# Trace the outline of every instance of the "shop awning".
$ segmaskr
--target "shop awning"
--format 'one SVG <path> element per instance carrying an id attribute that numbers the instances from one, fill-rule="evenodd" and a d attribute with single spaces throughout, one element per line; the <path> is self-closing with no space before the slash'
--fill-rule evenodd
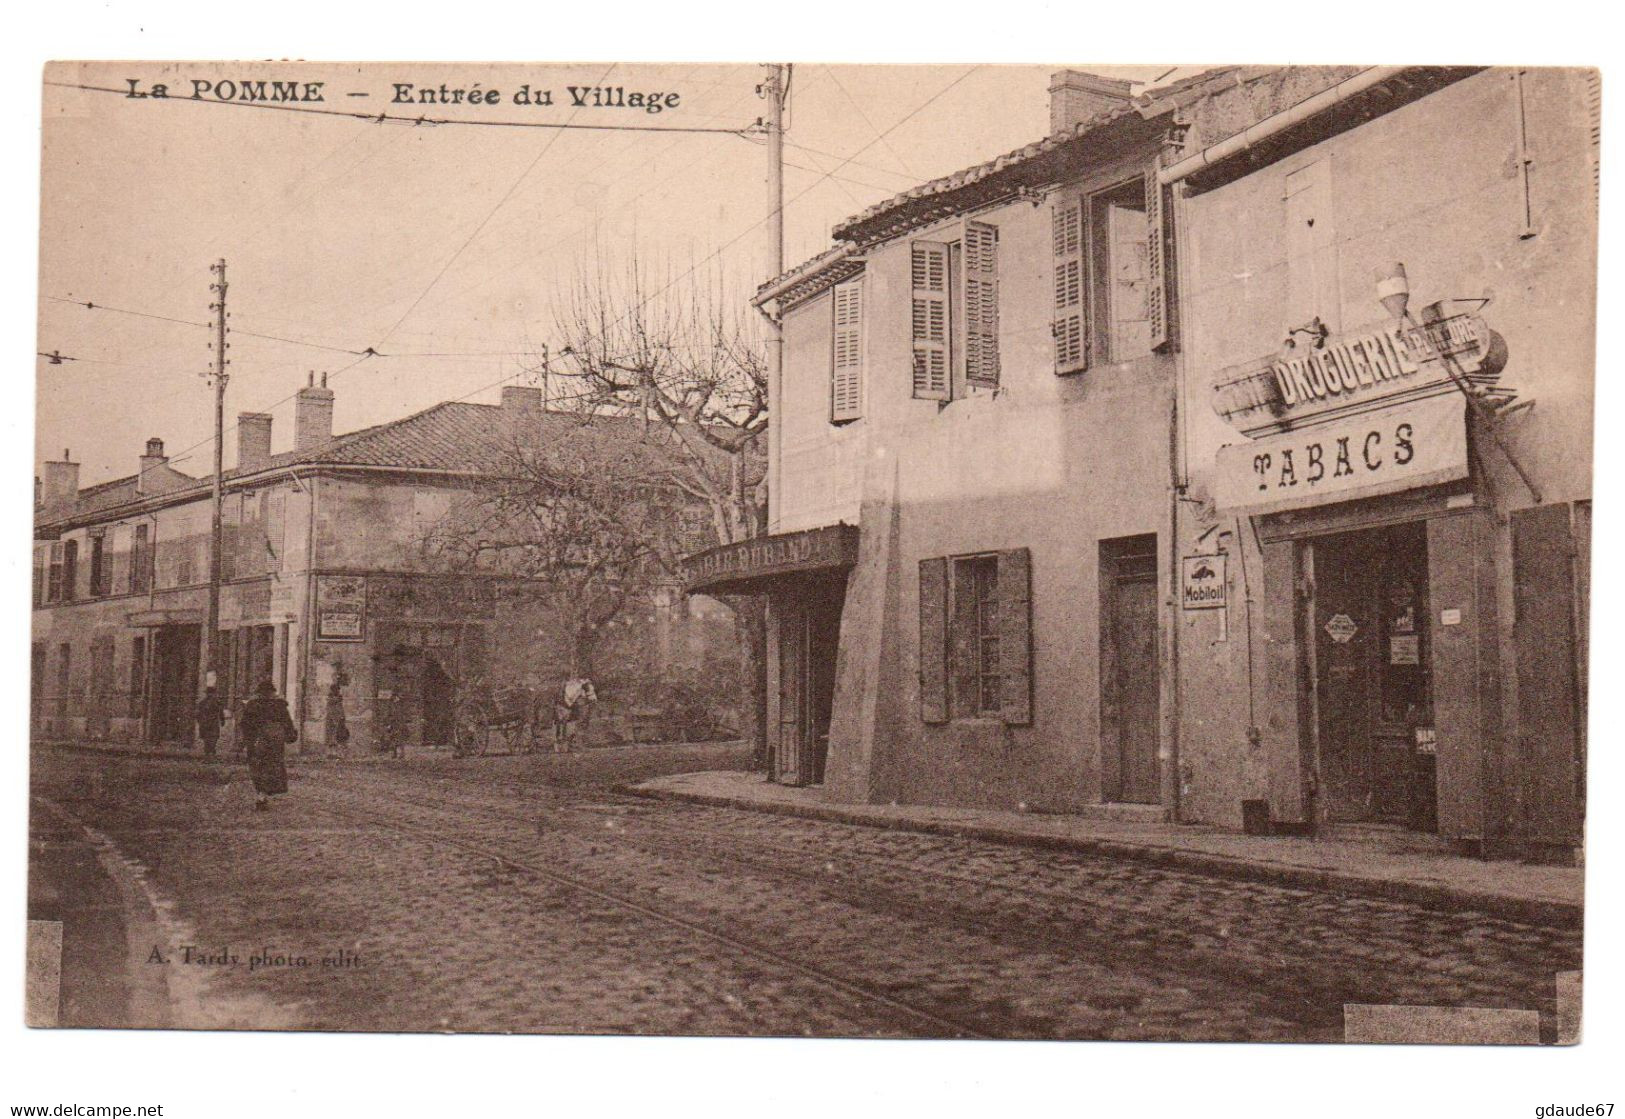
<path id="1" fill-rule="evenodd" d="M 837 524 L 797 532 L 776 534 L 725 545 L 689 556 L 684 561 L 685 588 L 689 593 L 728 594 L 765 594 L 775 582 L 813 573 L 845 571 L 856 565 L 859 531 L 856 525 Z"/>

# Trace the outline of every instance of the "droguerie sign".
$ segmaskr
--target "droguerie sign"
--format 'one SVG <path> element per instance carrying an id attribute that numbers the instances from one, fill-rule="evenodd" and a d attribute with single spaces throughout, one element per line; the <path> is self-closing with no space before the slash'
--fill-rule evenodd
<path id="1" fill-rule="evenodd" d="M 1220 510 L 1258 513 L 1383 494 L 1467 477 L 1468 471 L 1464 403 L 1459 396 L 1433 398 L 1220 449 L 1217 458 L 1216 504 Z"/>
<path id="2" fill-rule="evenodd" d="M 1476 315 L 1460 314 L 1413 326 L 1394 322 L 1366 327 L 1315 346 L 1304 345 L 1225 371 L 1215 387 L 1215 406 L 1221 416 L 1254 437 L 1288 423 L 1373 406 L 1385 397 L 1438 395 L 1456 391 L 1454 378 L 1463 377 L 1478 383 L 1495 382 L 1505 363 L 1505 343 Z"/>

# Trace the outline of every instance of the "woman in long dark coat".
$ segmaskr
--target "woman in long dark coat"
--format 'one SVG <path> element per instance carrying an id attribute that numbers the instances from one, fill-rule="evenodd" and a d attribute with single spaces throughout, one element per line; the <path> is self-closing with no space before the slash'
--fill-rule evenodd
<path id="1" fill-rule="evenodd" d="M 276 695 L 273 685 L 267 680 L 258 685 L 255 696 L 245 706 L 240 722 L 239 739 L 245 743 L 250 774 L 257 796 L 255 809 L 262 812 L 270 808 L 269 796 L 286 793 L 288 788 L 285 760 L 285 747 L 296 740 L 297 734 L 285 700 Z"/>

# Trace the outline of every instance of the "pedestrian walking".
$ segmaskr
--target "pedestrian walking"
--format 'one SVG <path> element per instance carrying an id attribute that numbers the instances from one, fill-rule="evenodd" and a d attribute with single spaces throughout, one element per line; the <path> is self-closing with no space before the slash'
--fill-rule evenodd
<path id="1" fill-rule="evenodd" d="M 598 701 L 593 683 L 588 677 L 577 674 L 571 676 L 563 685 L 560 695 L 554 706 L 554 753 L 566 753 L 571 750 L 579 733 L 578 728 L 583 728 L 589 724 L 591 707 Z"/>
<path id="2" fill-rule="evenodd" d="M 287 793 L 288 787 L 285 760 L 285 747 L 297 740 L 297 733 L 285 701 L 277 696 L 271 681 L 265 680 L 258 685 L 255 696 L 245 706 L 239 728 L 239 739 L 246 744 L 248 767 L 257 796 L 255 808 L 258 812 L 270 809 L 270 796 Z"/>
<path id="3" fill-rule="evenodd" d="M 209 685 L 196 705 L 194 712 L 197 733 L 203 744 L 203 751 L 205 758 L 215 758 L 226 713 L 225 703 L 218 694 L 215 685 Z"/>
<path id="4" fill-rule="evenodd" d="M 326 709 L 324 755 L 329 756 L 345 753 L 345 747 L 350 739 L 344 704 L 343 690 L 343 677 L 336 674 L 328 690 Z"/>

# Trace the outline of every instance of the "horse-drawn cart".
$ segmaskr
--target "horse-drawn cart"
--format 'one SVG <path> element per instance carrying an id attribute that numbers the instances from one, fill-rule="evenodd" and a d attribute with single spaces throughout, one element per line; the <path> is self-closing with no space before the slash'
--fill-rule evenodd
<path id="1" fill-rule="evenodd" d="M 491 690 L 470 686 L 459 696 L 454 724 L 454 754 L 460 757 L 489 754 L 521 754 L 533 752 L 546 728 L 540 714 L 541 703 L 534 689 L 522 685 Z"/>

